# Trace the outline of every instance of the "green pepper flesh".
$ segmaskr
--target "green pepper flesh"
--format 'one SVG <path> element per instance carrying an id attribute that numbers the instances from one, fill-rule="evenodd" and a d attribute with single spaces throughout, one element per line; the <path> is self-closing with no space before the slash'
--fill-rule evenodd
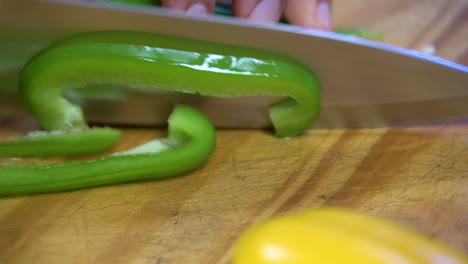
<path id="1" fill-rule="evenodd" d="M 216 144 L 215 129 L 209 120 L 201 113 L 187 106 L 177 105 L 168 120 L 169 125 L 167 138 L 160 139 L 137 149 L 137 151 L 129 151 L 93 160 L 67 162 L 62 164 L 40 165 L 10 165 L 0 167 L 0 194 L 21 194 L 63 191 L 121 183 L 165 178 L 186 173 L 200 166 L 206 162 L 212 153 Z M 152 148 L 155 145 L 159 147 Z"/>
<path id="2" fill-rule="evenodd" d="M 44 129 L 50 133 L 37 137 L 29 137 L 0 144 L 0 154 L 31 156 L 36 155 L 86 154 L 101 151 L 108 148 L 120 138 L 120 133 L 109 129 L 89 128 L 84 117 L 81 107 L 63 96 L 67 88 L 81 88 L 96 84 L 121 85 L 229 98 L 234 97 L 266 95 L 279 97 L 279 101 L 270 107 L 270 117 L 278 137 L 290 137 L 299 135 L 309 128 L 320 112 L 320 93 L 318 81 L 309 69 L 294 59 L 275 53 L 246 48 L 228 46 L 188 39 L 140 32 L 107 31 L 80 34 L 59 41 L 37 55 L 23 68 L 20 80 L 20 91 L 28 106 Z M 18 194 L 69 190 L 134 181 L 162 178 L 178 175 L 199 167 L 209 158 L 215 146 L 214 128 L 208 119 L 194 109 L 178 105 L 169 119 L 169 135 L 167 139 L 157 140 L 125 152 L 94 160 L 69 162 L 61 164 L 24 166 L 10 165 L 0 167 L 0 194 Z M 88 143 L 79 146 L 80 141 Z"/>
<path id="3" fill-rule="evenodd" d="M 70 87 L 81 87 L 90 83 L 110 83 L 132 85 L 158 89 L 220 97 L 236 97 L 258 95 L 268 95 L 288 98 L 271 106 L 270 117 L 278 137 L 290 137 L 299 135 L 309 128 L 320 112 L 320 93 L 318 81 L 312 73 L 300 62 L 279 54 L 252 49 L 228 46 L 189 39 L 138 32 L 107 31 L 86 33 L 69 38 L 57 43 L 45 52 L 40 54 L 25 67 L 21 80 L 20 89 L 32 111 L 46 130 L 63 130 L 72 127 L 82 127 L 87 126 L 80 108 L 62 97 L 63 89 Z M 48 105 L 44 106 L 44 101 L 49 101 Z"/>
<path id="4" fill-rule="evenodd" d="M 0 142 L 0 156 L 30 157 L 37 156 L 65 156 L 81 155 L 106 151 L 112 147 L 121 137 L 122 133 L 118 130 L 107 128 L 95 128 L 82 131 L 59 131 L 45 132 L 43 131 L 35 132 L 23 138 Z"/>

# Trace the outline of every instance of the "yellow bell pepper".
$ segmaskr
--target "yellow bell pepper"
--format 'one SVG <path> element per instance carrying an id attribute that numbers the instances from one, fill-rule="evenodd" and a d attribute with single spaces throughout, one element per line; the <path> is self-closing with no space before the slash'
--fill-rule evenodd
<path id="1" fill-rule="evenodd" d="M 232 253 L 232 264 L 311 264 L 315 263 L 326 264 L 355 264 L 417 264 L 455 264 L 468 263 L 466 256 L 442 243 L 433 240 L 415 232 L 377 218 L 355 213 L 347 209 L 333 208 L 320 208 L 282 216 L 278 216 L 253 225 L 243 232 L 234 245 Z"/>

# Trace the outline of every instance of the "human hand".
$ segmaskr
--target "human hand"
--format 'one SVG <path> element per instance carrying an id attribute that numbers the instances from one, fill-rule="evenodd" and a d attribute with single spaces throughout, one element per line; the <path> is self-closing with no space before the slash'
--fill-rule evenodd
<path id="1" fill-rule="evenodd" d="M 276 22 L 283 18 L 289 23 L 295 25 L 326 30 L 331 30 L 331 0 L 231 0 L 217 1 L 224 4 L 231 4 L 233 15 L 237 17 L 249 19 L 255 21 L 272 22 Z M 168 8 L 185 11 L 189 14 L 205 15 L 213 13 L 216 5 L 216 0 L 162 0 L 162 5 Z"/>

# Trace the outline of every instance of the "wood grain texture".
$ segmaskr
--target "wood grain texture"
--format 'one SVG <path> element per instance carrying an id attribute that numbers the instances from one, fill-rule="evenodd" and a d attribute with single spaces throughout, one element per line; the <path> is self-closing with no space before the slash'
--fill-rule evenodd
<path id="1" fill-rule="evenodd" d="M 427 126 L 421 126 L 363 129 L 314 129 L 299 137 L 287 140 L 276 139 L 268 131 L 254 130 L 220 130 L 217 135 L 218 147 L 209 162 L 197 171 L 184 176 L 161 181 L 138 183 L 59 193 L 0 198 L 0 263 L 142 263 L 146 264 L 199 263 L 228 263 L 230 246 L 242 230 L 252 222 L 278 214 L 322 206 L 341 206 L 384 218 L 445 242 L 468 253 L 468 123 L 461 121 Z M 468 65 L 468 0 L 353 0 L 335 0 L 334 5 L 335 26 L 360 26 L 378 29 L 386 35 L 383 41 L 406 47 L 419 49 L 428 44 L 436 45 L 437 55 Z M 163 135 L 164 130 L 130 129 L 124 129 L 125 137 L 112 151 L 123 150 Z M 0 122 L 0 140 L 20 135 L 38 127 L 34 120 L 3 118 Z M 40 158 L 26 162 L 43 162 Z M 2 165 L 12 161 L 2 160 Z"/>

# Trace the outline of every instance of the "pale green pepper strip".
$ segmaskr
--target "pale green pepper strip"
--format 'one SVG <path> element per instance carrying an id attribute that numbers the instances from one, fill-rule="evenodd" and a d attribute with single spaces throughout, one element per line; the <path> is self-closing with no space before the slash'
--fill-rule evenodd
<path id="1" fill-rule="evenodd" d="M 169 125 L 167 138 L 156 140 L 141 146 L 135 149 L 98 159 L 85 161 L 74 161 L 61 164 L 24 166 L 12 165 L 0 167 L 0 194 L 21 194 L 63 191 L 91 187 L 113 184 L 165 178 L 182 174 L 190 171 L 204 164 L 213 152 L 216 143 L 215 130 L 210 121 L 201 113 L 187 106 L 177 105 L 168 121 Z"/>
<path id="2" fill-rule="evenodd" d="M 383 34 L 380 32 L 373 30 L 365 28 L 338 28 L 333 31 L 336 33 L 345 35 L 349 35 L 358 37 L 373 40 L 377 40 L 382 38 Z"/>

